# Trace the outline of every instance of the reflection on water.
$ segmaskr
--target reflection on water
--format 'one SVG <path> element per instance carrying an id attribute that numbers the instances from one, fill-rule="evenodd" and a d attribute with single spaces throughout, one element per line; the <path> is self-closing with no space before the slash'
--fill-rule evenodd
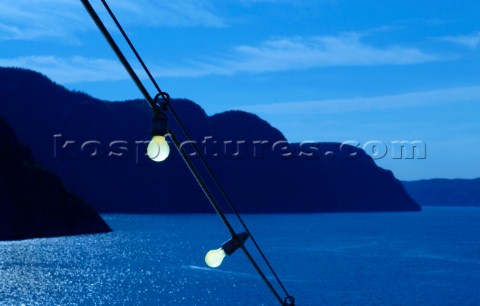
<path id="1" fill-rule="evenodd" d="M 412 213 L 257 215 L 248 215 L 244 218 L 290 292 L 300 305 L 320 305 L 357 304 L 435 305 L 442 304 L 475 305 L 480 299 L 480 221 L 480 208 L 427 208 L 424 212 Z M 203 263 L 205 253 L 228 239 L 228 234 L 216 215 L 105 215 L 105 219 L 114 229 L 113 233 L 60 238 L 38 239 L 13 242 L 0 242 L 0 304 L 89 304 L 228 305 L 275 305 L 276 301 L 240 251 L 225 260 L 219 269 L 212 270 Z M 246 246 L 254 253 L 250 241 Z"/>

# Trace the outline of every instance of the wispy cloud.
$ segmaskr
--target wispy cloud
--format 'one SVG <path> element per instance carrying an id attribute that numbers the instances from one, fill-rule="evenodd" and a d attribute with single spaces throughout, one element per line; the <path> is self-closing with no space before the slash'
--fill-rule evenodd
<path id="1" fill-rule="evenodd" d="M 89 29 L 94 30 L 94 26 L 83 7 L 80 1 L 54 0 L 17 0 L 13 1 L 7 0 L 0 0 L 0 40 L 37 40 L 53 38 L 60 38 L 71 41 L 78 42 L 77 34 Z M 139 0 L 135 1 L 125 0 L 118 0 L 111 3 L 112 8 L 117 14 L 119 18 L 127 24 L 132 24 L 146 26 L 200 26 L 219 27 L 225 25 L 225 21 L 214 13 L 214 9 L 209 1 L 181 0 L 173 1 L 159 1 Z M 99 12 L 105 11 L 98 3 L 94 6 L 99 7 Z"/>
<path id="2" fill-rule="evenodd" d="M 265 104 L 248 105 L 237 107 L 239 109 L 259 114 L 283 114 L 319 112 L 324 113 L 335 113 L 356 112 L 395 109 L 452 103 L 470 102 L 475 101 L 480 102 L 480 86 L 472 86 L 468 87 L 460 87 L 420 92 L 413 92 L 395 95 L 390 95 L 374 97 L 365 97 L 345 99 L 331 99 L 325 100 L 303 101 Z"/>
<path id="3" fill-rule="evenodd" d="M 173 67 L 159 73 L 160 76 L 177 76 L 192 77 L 208 75 L 232 75 L 238 73 L 256 73 L 298 70 L 332 66 L 364 66 L 387 65 L 400 65 L 424 63 L 443 59 L 433 54 L 428 54 L 416 48 L 394 45 L 383 47 L 370 45 L 362 41 L 362 35 L 355 33 L 349 33 L 336 36 L 324 36 L 284 38 L 268 40 L 263 42 L 256 46 L 246 45 L 237 46 L 227 53 L 202 60 L 192 60 L 180 68 Z"/>
<path id="4" fill-rule="evenodd" d="M 472 34 L 468 35 L 446 36 L 438 38 L 440 40 L 449 42 L 465 47 L 469 48 L 474 49 L 480 46 L 480 32 L 477 32 Z"/>
<path id="5" fill-rule="evenodd" d="M 301 38 L 286 38 L 266 41 L 257 46 L 237 46 L 230 51 L 216 57 L 208 57 L 203 60 L 189 60 L 178 66 L 151 67 L 156 77 L 199 77 L 211 75 L 232 75 L 240 73 L 261 73 L 311 69 L 330 66 L 361 66 L 414 64 L 440 60 L 438 56 L 427 54 L 415 48 L 407 48 L 399 46 L 375 47 L 362 42 L 359 35 L 353 33 L 336 36 L 329 36 Z M 18 66 L 32 69 L 42 72 L 54 80 L 63 84 L 79 82 L 114 80 L 129 78 L 118 62 L 112 59 L 90 58 L 76 56 L 68 57 L 46 56 L 26 56 L 22 57 L 0 59 L 0 66 Z"/>
<path id="6" fill-rule="evenodd" d="M 156 26 L 178 26 L 182 27 L 189 26 L 196 26 L 219 27 L 225 26 L 226 22 L 222 17 L 215 13 L 215 8 L 211 1 L 205 0 L 206 1 L 187 0 L 165 1 L 139 0 L 134 1 L 128 0 L 120 0 L 111 3 L 110 6 L 119 14 L 119 18 L 124 16 L 123 20 L 127 23 L 132 23 Z"/>
<path id="7" fill-rule="evenodd" d="M 76 40 L 71 35 L 72 32 L 79 31 L 87 27 L 88 22 L 83 15 L 78 15 L 78 11 L 81 7 L 80 1 L 44 0 L 31 1 L 25 0 L 20 0 L 12 1 L 0 0 L 0 40 L 36 40 L 55 37 L 62 37 L 69 40 Z"/>
<path id="8" fill-rule="evenodd" d="M 108 81 L 126 79 L 129 77 L 125 70 L 118 61 L 99 58 L 88 58 L 77 56 L 66 58 L 60 58 L 53 56 L 28 56 L 8 59 L 0 59 L 0 66 L 11 67 L 19 67 L 28 68 L 43 73 L 54 81 L 61 84 L 65 84 L 83 82 Z"/>
<path id="9" fill-rule="evenodd" d="M 361 41 L 361 35 L 354 33 L 350 33 L 337 36 L 320 36 L 315 37 L 287 39 L 281 39 L 266 41 L 257 47 L 249 46 L 240 46 L 236 48 L 237 53 L 243 57 L 238 66 L 239 70 L 246 62 L 250 66 L 249 70 L 255 69 L 262 70 L 266 70 L 270 69 L 277 70 L 290 69 L 296 67 L 302 68 L 328 66 L 357 65 L 361 65 L 410 64 L 428 62 L 436 59 L 436 57 L 425 53 L 415 48 L 410 48 L 398 46 L 390 46 L 383 48 L 371 46 Z"/>

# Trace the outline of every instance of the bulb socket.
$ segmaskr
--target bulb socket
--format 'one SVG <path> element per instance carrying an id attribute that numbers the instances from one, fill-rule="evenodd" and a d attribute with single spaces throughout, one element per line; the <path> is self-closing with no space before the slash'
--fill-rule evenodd
<path id="1" fill-rule="evenodd" d="M 227 255 L 230 255 L 234 253 L 238 248 L 242 247 L 245 242 L 248 238 L 249 237 L 248 233 L 244 232 L 242 232 L 242 233 L 234 235 L 231 239 L 226 242 L 222 244 L 222 248 Z"/>
<path id="2" fill-rule="evenodd" d="M 161 108 L 158 108 L 153 111 L 152 117 L 151 130 L 151 135 L 154 136 L 165 136 L 168 132 L 168 119 L 165 113 Z"/>

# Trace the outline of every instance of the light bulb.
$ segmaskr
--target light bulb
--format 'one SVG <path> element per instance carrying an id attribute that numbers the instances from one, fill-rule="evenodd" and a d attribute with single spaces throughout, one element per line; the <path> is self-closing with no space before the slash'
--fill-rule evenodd
<path id="1" fill-rule="evenodd" d="M 208 266 L 212 268 L 216 268 L 220 266 L 222 262 L 226 255 L 225 250 L 224 252 L 223 248 L 218 248 L 220 249 L 211 250 L 207 253 L 205 257 L 205 261 Z"/>
<path id="2" fill-rule="evenodd" d="M 159 162 L 163 161 L 169 156 L 170 150 L 168 143 L 166 141 L 164 136 L 153 136 L 153 137 L 147 148 L 147 153 L 150 159 L 154 161 Z"/>

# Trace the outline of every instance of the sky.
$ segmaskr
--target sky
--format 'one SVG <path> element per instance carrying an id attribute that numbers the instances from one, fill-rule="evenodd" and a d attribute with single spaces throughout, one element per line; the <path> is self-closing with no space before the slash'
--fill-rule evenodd
<path id="1" fill-rule="evenodd" d="M 437 178 L 472 178 L 480 176 L 480 23 L 480 2 L 469 0 L 446 1 L 340 0 L 301 1 L 297 0 L 192 0 L 161 1 L 137 0 L 112 0 L 108 2 L 162 88 L 175 98 L 187 98 L 201 105 L 209 115 L 233 109 L 253 112 L 282 131 L 289 141 L 298 142 L 309 141 L 348 142 L 366 150 L 381 167 L 392 170 L 397 178 L 405 180 Z M 119 101 L 142 97 L 79 1 L 67 0 L 0 0 L 0 66 L 29 68 L 40 72 L 69 89 L 85 92 L 95 97 L 111 101 Z M 91 0 L 92 4 L 114 35 L 123 50 L 128 51 L 107 15 L 99 0 Z M 398 141 L 419 144 L 415 156 L 398 155 Z M 138 64 L 133 64 L 143 80 L 147 81 Z M 126 52 L 128 58 L 134 63 L 133 54 Z M 154 95 L 154 87 L 148 86 L 149 91 Z"/>

